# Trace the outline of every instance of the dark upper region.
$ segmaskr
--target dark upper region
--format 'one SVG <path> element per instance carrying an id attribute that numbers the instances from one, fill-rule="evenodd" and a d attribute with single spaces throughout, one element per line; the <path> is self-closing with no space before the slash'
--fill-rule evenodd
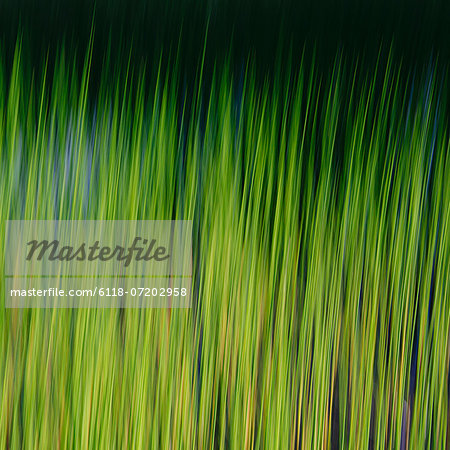
<path id="1" fill-rule="evenodd" d="M 331 66 L 337 51 L 343 51 L 351 56 L 363 54 L 367 61 L 376 61 L 380 45 L 388 46 L 393 39 L 396 53 L 406 65 L 428 64 L 430 56 L 438 56 L 444 63 L 450 55 L 450 1 L 386 0 L 311 0 L 307 1 L 281 0 L 180 0 L 176 1 L 158 0 L 46 0 L 1 0 L 0 5 L 0 32 L 2 47 L 7 62 L 11 61 L 19 30 L 23 33 L 35 65 L 42 63 L 44 54 L 48 51 L 50 59 L 64 39 L 66 46 L 83 50 L 88 46 L 93 18 L 95 23 L 94 58 L 93 71 L 100 68 L 110 43 L 111 60 L 126 65 L 126 55 L 131 45 L 133 49 L 132 62 L 155 61 L 163 50 L 165 55 L 180 46 L 179 66 L 186 73 L 196 70 L 202 53 L 205 35 L 208 27 L 208 41 L 205 71 L 212 70 L 213 62 L 231 55 L 231 61 L 239 67 L 251 54 L 257 67 L 270 70 L 277 56 L 291 50 L 294 57 L 300 55 L 305 45 L 310 49 L 315 45 L 318 65 Z"/>

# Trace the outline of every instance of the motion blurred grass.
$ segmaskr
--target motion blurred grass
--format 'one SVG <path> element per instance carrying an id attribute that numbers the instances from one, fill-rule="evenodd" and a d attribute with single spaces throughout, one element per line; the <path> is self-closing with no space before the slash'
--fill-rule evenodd
<path id="1" fill-rule="evenodd" d="M 157 64 L 139 73 L 130 68 L 117 75 L 117 83 L 102 82 L 95 101 L 88 96 L 91 55 L 86 56 L 82 77 L 78 78 L 74 60 L 61 50 L 55 66 L 32 72 L 18 44 L 11 72 L 0 70 L 0 211 L 3 232 L 5 219 L 193 219 L 194 265 L 193 308 L 186 310 L 0 310 L 0 448 L 331 448 L 399 448 L 407 435 L 410 448 L 445 448 L 448 437 L 448 402 L 450 294 L 450 170 L 447 101 L 447 78 L 433 69 L 402 82 L 399 68 L 391 63 L 363 79 L 338 57 L 331 77 L 321 76 L 310 61 L 280 61 L 278 75 L 258 85 L 250 59 L 240 80 L 226 67 L 216 70 L 210 87 L 204 88 L 200 66 L 194 92 L 184 92 L 175 67 L 172 76 L 159 76 Z"/>

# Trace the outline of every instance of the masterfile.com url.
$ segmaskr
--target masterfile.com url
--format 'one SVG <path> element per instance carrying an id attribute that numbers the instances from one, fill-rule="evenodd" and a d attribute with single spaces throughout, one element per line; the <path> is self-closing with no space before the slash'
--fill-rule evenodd
<path id="1" fill-rule="evenodd" d="M 98 294 L 99 297 L 122 297 L 126 296 L 137 297 L 165 297 L 169 298 L 176 297 L 186 297 L 188 294 L 188 287 L 155 287 L 133 287 L 126 289 L 122 287 L 99 287 L 92 289 L 73 289 L 67 290 L 56 288 L 39 289 L 35 288 L 27 289 L 10 289 L 10 293 L 11 297 L 85 297 L 94 297 Z"/>
<path id="2" fill-rule="evenodd" d="M 62 289 L 55 288 L 43 289 L 37 289 L 35 288 L 26 290 L 22 289 L 11 289 L 10 293 L 12 297 L 44 297 L 48 296 L 55 297 L 92 297 L 96 296 L 97 292 L 97 287 L 94 289 L 71 289 L 67 291 Z"/>

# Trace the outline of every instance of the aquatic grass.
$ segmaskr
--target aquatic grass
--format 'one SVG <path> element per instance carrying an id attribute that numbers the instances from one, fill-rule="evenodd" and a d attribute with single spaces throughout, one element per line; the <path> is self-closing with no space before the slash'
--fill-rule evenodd
<path id="1" fill-rule="evenodd" d="M 278 75 L 259 84 L 249 59 L 240 88 L 228 64 L 217 68 L 209 86 L 204 85 L 200 66 L 194 91 L 182 91 L 175 65 L 173 77 L 161 73 L 158 65 L 140 71 L 128 66 L 113 85 L 105 72 L 95 100 L 89 94 L 91 54 L 88 50 L 81 75 L 73 59 L 61 49 L 55 66 L 32 73 L 18 44 L 9 76 L 0 68 L 1 219 L 3 236 L 6 219 L 192 219 L 194 224 L 194 279 L 191 310 L 82 309 L 78 310 L 0 309 L 0 447 L 5 448 L 331 448 L 399 448 L 408 441 L 410 448 L 444 448 L 448 439 L 450 208 L 450 170 L 446 86 L 435 67 L 426 76 L 405 80 L 399 67 L 390 60 L 386 69 L 364 76 L 337 57 L 332 74 L 322 74 L 309 60 L 281 62 Z"/>

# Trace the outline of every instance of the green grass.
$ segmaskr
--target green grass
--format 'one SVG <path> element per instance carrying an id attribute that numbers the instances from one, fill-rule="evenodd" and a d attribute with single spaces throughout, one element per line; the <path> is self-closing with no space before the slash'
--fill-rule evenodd
<path id="1" fill-rule="evenodd" d="M 104 81 L 94 102 L 88 95 L 90 56 L 86 56 L 85 69 L 79 79 L 73 60 L 62 52 L 55 67 L 32 73 L 18 46 L 11 74 L 0 68 L 0 212 L 3 233 L 6 219 L 191 219 L 194 223 L 194 285 L 191 310 L 41 310 L 0 310 L 0 447 L 22 448 L 330 448 L 332 439 L 340 448 L 367 449 L 371 438 L 374 448 L 400 448 L 402 427 L 410 431 L 409 448 L 445 448 L 449 430 L 448 396 L 450 307 L 450 162 L 446 87 L 435 70 L 406 84 L 399 69 L 391 65 L 364 78 L 339 59 L 329 78 L 304 61 L 279 63 L 280 68 L 293 64 L 297 77 L 287 78 L 280 72 L 270 81 L 260 85 L 249 62 L 240 95 L 237 81 L 226 67 L 217 70 L 210 88 L 203 90 L 200 69 L 195 92 L 184 98 L 179 79 L 158 77 L 158 66 L 148 69 L 149 76 L 127 69 L 114 86 Z M 413 358 L 417 357 L 416 378 L 411 382 Z"/>

